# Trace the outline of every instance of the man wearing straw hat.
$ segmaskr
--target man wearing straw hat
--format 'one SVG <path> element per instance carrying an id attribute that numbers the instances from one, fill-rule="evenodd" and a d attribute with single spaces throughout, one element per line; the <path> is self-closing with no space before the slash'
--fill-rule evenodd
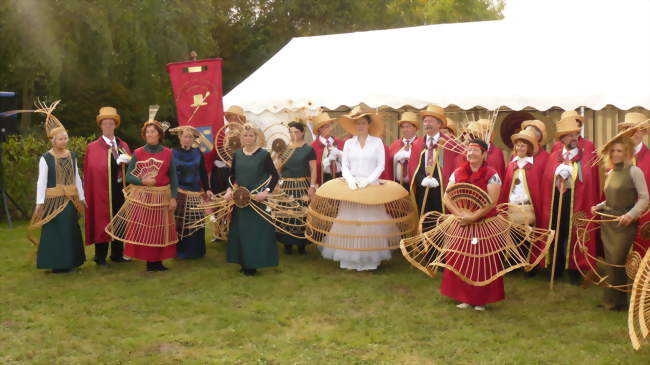
<path id="1" fill-rule="evenodd" d="M 580 115 L 577 111 L 573 110 L 567 110 L 561 114 L 560 119 L 569 118 L 574 118 L 579 127 L 581 132 L 584 124 L 584 117 Z M 587 154 L 590 154 L 596 150 L 593 142 L 582 137 L 579 131 L 578 144 L 578 148 L 582 150 Z M 551 152 L 552 153 L 559 149 L 564 148 L 561 142 L 557 141 L 554 145 Z"/>
<path id="2" fill-rule="evenodd" d="M 124 203 L 124 196 L 122 190 L 125 185 L 124 170 L 129 161 L 131 152 L 127 144 L 114 135 L 115 129 L 120 126 L 121 118 L 114 107 L 107 106 L 100 108 L 96 120 L 97 126 L 102 130 L 102 134 L 99 138 L 88 145 L 84 162 L 84 188 L 86 196 L 87 206 L 85 214 L 85 245 L 95 244 L 95 255 L 94 260 L 99 267 L 107 265 L 106 259 L 108 254 L 108 242 L 111 242 L 111 262 L 127 262 L 123 257 L 123 243 L 112 239 L 105 231 L 106 226 Z"/>
<path id="3" fill-rule="evenodd" d="M 458 154 L 451 146 L 454 142 L 452 138 L 439 131 L 446 126 L 447 120 L 444 109 L 438 106 L 430 105 L 420 113 L 425 135 L 415 140 L 412 147 L 408 165 L 411 197 L 417 207 L 420 215 L 430 211 L 443 212 L 442 198 L 450 176 L 455 171 Z"/>
<path id="4" fill-rule="evenodd" d="M 328 113 L 322 112 L 314 118 L 313 132 L 315 133 L 314 140 L 311 145 L 316 154 L 317 168 L 317 179 L 319 186 L 334 178 L 341 177 L 341 161 L 342 157 L 343 141 L 332 136 L 333 124 L 337 122 L 337 118 L 331 118 Z"/>
<path id="5" fill-rule="evenodd" d="M 522 122 L 521 127 L 521 131 L 527 131 L 531 133 L 536 136 L 539 147 L 537 153 L 533 155 L 534 165 L 536 168 L 540 168 L 539 176 L 543 176 L 543 170 L 548 160 L 550 154 L 546 150 L 544 147 L 548 142 L 548 136 L 545 124 L 539 120 L 527 120 Z"/>
<path id="6" fill-rule="evenodd" d="M 416 112 L 404 112 L 398 122 L 401 138 L 394 141 L 389 148 L 390 156 L 389 156 L 394 173 L 394 180 L 401 183 L 408 191 L 409 187 L 408 163 L 411 153 L 411 148 L 417 137 L 416 134 L 419 127 L 419 123 Z"/>
<path id="7" fill-rule="evenodd" d="M 551 154 L 546 165 L 542 182 L 542 215 L 540 223 L 541 228 L 549 228 L 556 231 L 555 240 L 543 265 L 551 269 L 551 286 L 556 276 L 561 276 L 564 270 L 569 270 L 569 278 L 571 283 L 577 286 L 580 282 L 580 274 L 578 268 L 586 270 L 590 267 L 586 257 L 581 251 L 575 251 L 578 225 L 582 223 L 581 219 L 592 217 L 591 207 L 599 202 L 600 195 L 598 166 L 594 165 L 595 151 L 587 153 L 585 149 L 579 148 L 579 138 L 580 128 L 574 116 L 569 116 L 562 119 L 557 123 L 556 138 L 564 146 Z M 595 232 L 588 232 L 585 239 L 586 245 L 593 258 L 596 254 L 596 237 Z"/>

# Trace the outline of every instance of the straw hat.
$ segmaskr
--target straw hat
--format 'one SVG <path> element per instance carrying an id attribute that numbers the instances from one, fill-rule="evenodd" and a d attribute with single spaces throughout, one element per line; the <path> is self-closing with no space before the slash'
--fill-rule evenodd
<path id="1" fill-rule="evenodd" d="M 242 107 L 235 105 L 231 105 L 224 113 L 225 118 L 237 116 L 241 123 L 246 123 L 247 121 L 244 110 Z"/>
<path id="2" fill-rule="evenodd" d="M 382 118 L 375 110 L 363 105 L 360 105 L 353 108 L 351 112 L 340 119 L 340 124 L 350 135 L 356 135 L 357 133 L 355 126 L 355 121 L 366 116 L 370 118 L 371 122 L 369 126 L 369 135 L 380 137 L 384 132 L 384 123 Z"/>
<path id="3" fill-rule="evenodd" d="M 625 114 L 624 122 L 618 122 L 618 130 L 621 131 L 625 129 L 633 126 L 639 124 L 650 121 L 650 119 L 643 114 L 638 112 L 629 112 Z"/>
<path id="4" fill-rule="evenodd" d="M 643 120 L 640 120 L 641 123 L 636 124 L 631 127 L 620 132 L 609 140 L 598 150 L 598 154 L 602 157 L 606 155 L 613 144 L 620 141 L 624 137 L 629 138 L 636 133 L 639 129 L 643 128 Z"/>
<path id="5" fill-rule="evenodd" d="M 567 134 L 576 132 L 580 132 L 581 128 L 577 125 L 577 119 L 573 116 L 569 116 L 559 120 L 556 124 L 556 139 L 560 139 L 563 136 Z"/>
<path id="6" fill-rule="evenodd" d="M 398 126 L 400 126 L 400 128 L 403 123 L 409 123 L 413 125 L 418 129 L 420 128 L 420 124 L 416 113 L 412 112 L 406 112 L 402 113 L 400 118 L 398 121 Z"/>
<path id="7" fill-rule="evenodd" d="M 446 128 L 450 130 L 452 132 L 454 136 L 458 135 L 458 124 L 453 119 L 449 118 L 447 118 L 447 123 Z"/>
<path id="8" fill-rule="evenodd" d="M 560 119 L 568 118 L 571 117 L 575 119 L 580 121 L 583 125 L 584 123 L 584 117 L 580 115 L 579 114 L 577 111 L 573 110 L 568 110 L 564 112 L 561 115 Z"/>
<path id="9" fill-rule="evenodd" d="M 185 131 L 189 131 L 195 137 L 193 138 L 197 138 L 200 136 L 200 132 L 194 127 L 189 125 L 182 125 L 184 126 L 179 126 L 171 129 L 168 131 L 172 134 L 176 135 L 180 138 L 183 134 Z"/>
<path id="10" fill-rule="evenodd" d="M 117 127 L 119 127 L 121 120 L 120 116 L 117 112 L 116 108 L 109 106 L 104 106 L 99 109 L 99 113 L 96 117 L 96 122 L 99 127 L 101 122 L 104 119 L 111 119 L 115 120 L 116 126 Z"/>
<path id="11" fill-rule="evenodd" d="M 324 112 L 322 112 L 316 116 L 313 120 L 314 126 L 313 125 L 313 130 L 318 136 L 319 132 L 318 133 L 319 129 L 323 126 L 329 123 L 333 123 L 337 122 L 337 118 L 331 118 L 328 113 Z"/>
<path id="12" fill-rule="evenodd" d="M 432 116 L 436 118 L 442 122 L 443 129 L 447 124 L 447 117 L 446 117 L 444 108 L 438 106 L 432 105 L 428 105 L 425 110 L 421 111 L 420 115 L 422 119 L 426 116 Z"/>
<path id="13" fill-rule="evenodd" d="M 536 155 L 539 149 L 538 140 L 536 134 L 531 130 L 525 129 L 517 133 L 512 135 L 511 140 L 513 144 L 518 140 L 524 140 L 530 143 L 533 148 L 532 155 Z"/>
<path id="14" fill-rule="evenodd" d="M 540 131 L 542 135 L 541 137 L 541 141 L 539 141 L 539 144 L 544 145 L 548 142 L 548 136 L 545 124 L 542 121 L 538 120 L 526 120 L 528 121 L 523 121 L 521 125 L 521 129 L 524 130 L 528 129 L 528 127 L 534 127 Z"/>
<path id="15" fill-rule="evenodd" d="M 465 125 L 464 132 L 465 132 L 472 135 L 472 136 L 477 138 L 482 137 L 482 129 L 478 122 L 475 121 L 471 121 Z"/>

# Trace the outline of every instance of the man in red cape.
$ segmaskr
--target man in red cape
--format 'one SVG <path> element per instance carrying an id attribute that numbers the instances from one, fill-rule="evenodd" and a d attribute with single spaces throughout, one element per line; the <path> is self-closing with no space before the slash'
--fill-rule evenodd
<path id="1" fill-rule="evenodd" d="M 591 141 L 579 136 L 578 139 L 578 147 L 586 154 L 590 154 L 596 150 L 595 145 Z M 584 123 L 584 117 L 580 115 L 574 110 L 568 110 L 563 112 L 560 119 L 568 118 L 570 117 L 575 119 L 577 123 L 581 130 Z M 555 151 L 564 147 L 560 141 L 558 141 L 553 145 L 551 153 L 555 152 Z"/>
<path id="2" fill-rule="evenodd" d="M 130 159 L 131 152 L 127 144 L 115 136 L 114 131 L 120 125 L 121 119 L 115 108 L 109 106 L 100 108 L 96 119 L 97 125 L 102 129 L 102 136 L 88 145 L 84 161 L 84 190 L 86 197 L 87 207 L 85 211 L 85 245 L 95 244 L 95 256 L 94 261 L 101 266 L 107 265 L 106 260 L 108 253 L 108 242 L 111 242 L 111 262 L 127 262 L 123 257 L 123 246 L 122 242 L 114 240 L 105 232 L 105 228 L 124 202 L 123 188 L 125 183 L 124 170 Z"/>
<path id="3" fill-rule="evenodd" d="M 546 165 L 542 182 L 542 198 L 543 209 L 541 218 L 540 227 L 554 229 L 557 242 L 556 270 L 555 275 L 560 276 L 565 269 L 569 270 L 571 284 L 578 285 L 580 282 L 580 275 L 577 269 L 587 270 L 589 266 L 588 259 L 583 253 L 576 249 L 577 229 L 577 224 L 581 224 L 578 218 L 588 218 L 592 216 L 591 207 L 599 202 L 600 192 L 598 167 L 593 165 L 595 151 L 587 152 L 579 147 L 578 142 L 580 127 L 574 117 L 570 116 L 560 120 L 557 124 L 556 138 L 565 146 L 551 154 Z M 586 246 L 591 255 L 596 256 L 597 231 L 593 230 L 586 237 Z M 546 259 L 541 265 L 551 268 L 555 249 L 552 245 Z M 558 220 L 558 212 L 561 208 L 561 214 Z"/>
<path id="4" fill-rule="evenodd" d="M 314 120 L 313 132 L 315 133 L 314 140 L 311 145 L 316 154 L 317 168 L 317 183 L 320 185 L 334 178 L 342 176 L 341 169 L 341 161 L 342 157 L 343 141 L 332 136 L 333 123 L 337 122 L 335 118 L 330 118 L 328 114 L 323 112 L 316 116 Z"/>
<path id="5" fill-rule="evenodd" d="M 446 116 L 443 108 L 434 105 L 430 105 L 421 112 L 423 126 L 425 135 L 416 139 L 412 146 L 408 164 L 408 174 L 410 178 L 410 191 L 411 199 L 417 207 L 420 215 L 430 211 L 444 212 L 442 198 L 450 176 L 457 167 L 458 154 L 451 149 L 442 147 L 450 143 L 455 143 L 452 138 L 441 133 L 440 129 L 446 125 Z"/>
<path id="6" fill-rule="evenodd" d="M 550 155 L 546 150 L 545 147 L 548 138 L 545 124 L 539 120 L 529 120 L 522 122 L 521 127 L 522 131 L 526 130 L 531 132 L 536 135 L 539 146 L 538 152 L 533 156 L 534 160 L 534 166 L 541 170 L 538 174 L 540 180 L 543 175 L 543 171 Z"/>
<path id="7" fill-rule="evenodd" d="M 391 145 L 389 149 L 390 154 L 388 160 L 394 173 L 394 180 L 400 183 L 409 191 L 410 186 L 410 180 L 408 172 L 408 164 L 411 153 L 411 148 L 417 137 L 416 135 L 419 125 L 417 114 L 413 112 L 404 112 L 398 122 L 401 138 L 395 140 Z"/>

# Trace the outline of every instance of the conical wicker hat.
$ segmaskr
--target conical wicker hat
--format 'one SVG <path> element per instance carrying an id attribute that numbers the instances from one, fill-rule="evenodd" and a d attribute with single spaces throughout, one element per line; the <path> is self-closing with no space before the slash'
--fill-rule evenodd
<path id="1" fill-rule="evenodd" d="M 528 142 L 532 145 L 533 149 L 532 154 L 536 155 L 539 149 L 539 145 L 538 142 L 537 137 L 533 131 L 524 129 L 518 133 L 514 134 L 511 136 L 511 140 L 514 144 L 516 140 L 524 140 Z"/>
<path id="2" fill-rule="evenodd" d="M 185 131 L 189 131 L 196 138 L 200 137 L 200 133 L 195 127 L 188 125 L 182 125 L 184 126 L 179 126 L 171 129 L 168 131 L 172 134 L 176 135 L 180 138 L 183 134 Z"/>
<path id="3" fill-rule="evenodd" d="M 426 116 L 432 116 L 438 119 L 442 122 L 444 128 L 447 124 L 447 117 L 446 117 L 444 108 L 434 105 L 428 105 L 425 110 L 421 111 L 420 115 L 422 119 Z"/>

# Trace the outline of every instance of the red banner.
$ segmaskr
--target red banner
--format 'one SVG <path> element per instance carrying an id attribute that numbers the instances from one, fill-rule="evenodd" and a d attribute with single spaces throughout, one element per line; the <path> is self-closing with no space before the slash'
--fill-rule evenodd
<path id="1" fill-rule="evenodd" d="M 170 78 L 174 94 L 179 125 L 192 125 L 202 133 L 199 139 L 200 148 L 204 152 L 211 150 L 214 136 L 223 123 L 222 82 L 221 68 L 223 59 L 207 59 L 203 60 L 169 63 L 166 68 Z"/>

